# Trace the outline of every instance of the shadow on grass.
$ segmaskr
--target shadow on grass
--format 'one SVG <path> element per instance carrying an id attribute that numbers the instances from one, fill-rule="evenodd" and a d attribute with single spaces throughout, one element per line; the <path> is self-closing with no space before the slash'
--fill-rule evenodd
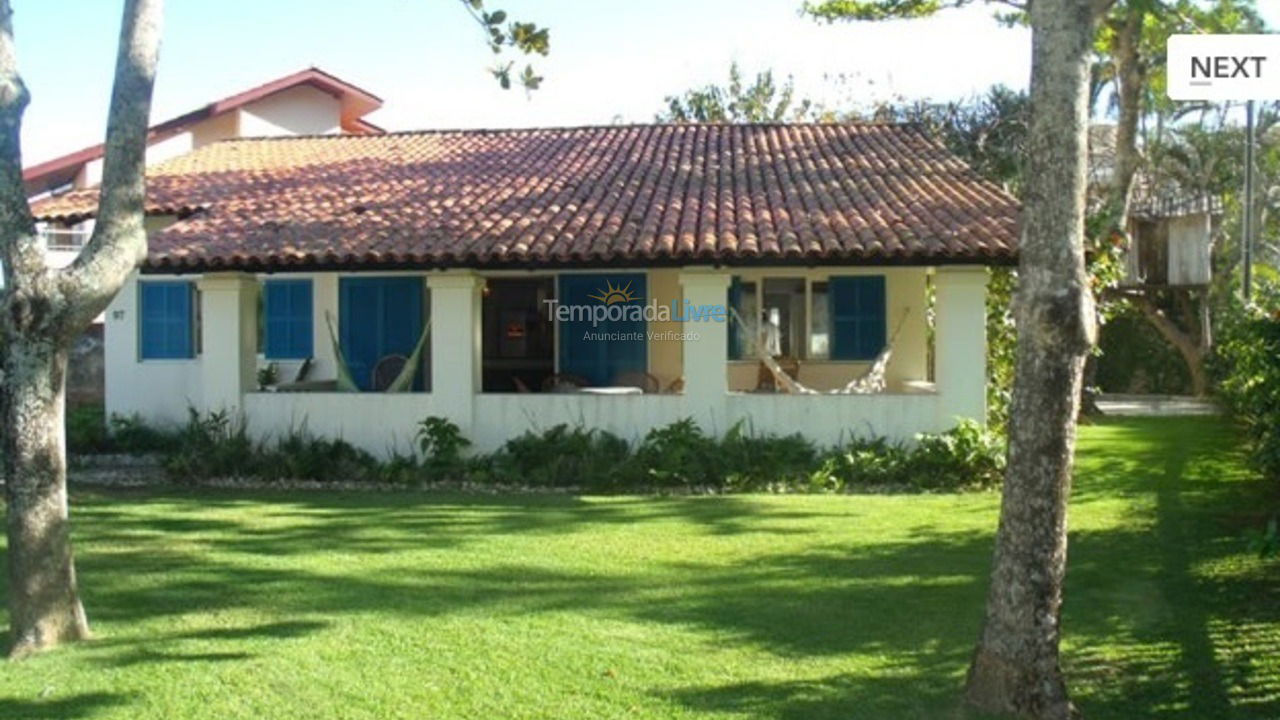
<path id="1" fill-rule="evenodd" d="M 348 613 L 374 613 L 421 620 L 468 612 L 521 616 L 554 611 L 575 611 L 702 630 L 720 643 L 759 647 L 791 660 L 861 653 L 873 670 L 781 682 L 739 680 L 721 685 L 650 689 L 653 694 L 696 711 L 732 712 L 761 718 L 952 718 L 966 664 L 979 630 L 992 535 L 921 529 L 904 541 L 812 546 L 803 553 L 754 555 L 736 566 L 700 562 L 693 537 L 687 561 L 656 567 L 611 566 L 592 573 L 558 571 L 519 560 L 472 570 L 422 562 L 362 570 L 360 557 L 426 550 L 466 551 L 481 538 L 554 536 L 586 529 L 640 524 L 657 533 L 667 521 L 692 524 L 709 537 L 806 533 L 791 522 L 828 515 L 856 522 L 857 506 L 842 505 L 843 512 L 791 509 L 740 497 L 613 500 L 605 504 L 563 495 L 508 497 L 200 492 L 193 495 L 91 495 L 77 509 L 87 602 L 96 617 L 128 624 L 159 616 L 245 607 L 269 610 L 283 617 L 331 617 Z M 1221 520 L 1252 502 L 1245 484 L 1227 478 L 1238 464 L 1220 426 L 1182 420 L 1177 423 L 1128 423 L 1107 428 L 1082 456 L 1075 502 L 1131 500 L 1131 525 L 1073 533 L 1064 624 L 1069 645 L 1064 662 L 1088 718 L 1169 719 L 1280 717 L 1280 699 L 1258 688 L 1280 688 L 1280 667 L 1258 663 L 1255 652 L 1280 654 L 1275 583 L 1266 575 L 1206 576 L 1198 568 L 1241 554 L 1237 528 Z M 192 659 L 236 660 L 237 642 L 252 637 L 289 638 L 320 631 L 325 623 L 299 620 L 245 628 L 202 630 L 169 638 L 209 641 L 208 658 L 170 654 L 155 638 L 125 641 L 117 662 L 171 662 Z M 344 560 L 321 572 L 300 561 L 313 553 L 337 553 Z M 253 509 L 239 519 L 208 516 L 208 509 Z M 256 562 L 279 557 L 300 562 Z"/>
<path id="2" fill-rule="evenodd" d="M 25 700 L 0 697 L 0 717 L 13 720 L 71 720 L 88 717 L 103 709 L 124 704 L 130 699 L 126 695 L 109 693 L 87 693 L 65 698 L 34 700 Z"/>
<path id="3" fill-rule="evenodd" d="M 929 673 L 927 668 L 915 667 L 905 676 L 895 676 L 890 672 L 875 678 L 852 675 L 835 675 L 811 680 L 773 683 L 747 682 L 708 688 L 683 689 L 668 696 L 698 712 L 736 713 L 744 717 L 784 720 L 848 720 L 852 719 L 943 720 L 976 717 L 959 706 L 957 690 L 960 680 L 947 673 L 951 668 L 939 668 L 937 672 Z"/>

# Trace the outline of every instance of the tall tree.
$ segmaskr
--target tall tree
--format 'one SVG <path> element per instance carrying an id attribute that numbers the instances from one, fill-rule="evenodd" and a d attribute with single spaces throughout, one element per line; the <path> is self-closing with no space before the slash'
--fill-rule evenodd
<path id="1" fill-rule="evenodd" d="M 91 239 L 75 262 L 60 272 L 48 267 L 23 186 L 19 139 L 21 119 L 30 96 L 17 70 L 10 2 L 0 0 L 0 251 L 5 283 L 0 305 L 0 365 L 5 379 L 0 391 L 0 418 L 4 422 L 3 457 L 6 485 L 11 656 L 20 657 L 60 643 L 87 637 L 90 631 L 77 589 L 70 537 L 66 489 L 63 426 L 63 385 L 69 345 L 107 305 L 146 251 L 143 223 L 144 161 L 150 103 L 159 46 L 162 0 L 125 0 L 108 126 L 98 217 Z"/>
<path id="2" fill-rule="evenodd" d="M 108 122 L 98 207 L 93 234 L 78 258 L 65 269 L 49 268 L 24 189 L 19 137 L 23 114 L 30 97 L 18 71 L 10 0 L 0 0 L 0 263 L 5 281 L 0 293 L 0 449 L 5 487 L 7 526 L 8 605 L 10 613 L 11 657 L 17 658 L 89 635 L 89 625 L 78 593 L 69 526 L 63 415 L 65 366 L 72 343 L 102 311 L 147 253 L 144 222 L 145 158 L 152 90 L 157 65 L 163 0 L 125 0 Z M 505 11 L 486 12 L 483 0 L 460 0 L 480 25 L 486 41 L 496 54 L 510 48 L 525 54 L 547 54 L 549 32 L 531 23 L 508 22 Z M 517 80 L 529 91 L 538 87 L 542 79 L 528 65 Z M 504 88 L 512 86 L 510 62 L 490 70 Z"/>
<path id="3" fill-rule="evenodd" d="M 1209 292 L 1198 289 L 1138 286 L 1119 288 L 1120 266 L 1104 267 L 1108 254 L 1118 261 L 1118 253 L 1111 253 L 1113 237 L 1126 242 L 1130 211 L 1139 175 L 1143 173 L 1148 196 L 1161 190 L 1143 151 L 1161 143 L 1168 122 L 1195 106 L 1178 106 L 1165 96 L 1165 47 L 1170 34 L 1194 32 L 1258 32 L 1264 27 L 1251 0 L 1121 0 L 1105 17 L 1094 47 L 1100 61 L 1095 69 L 1090 97 L 1097 100 L 1108 85 L 1115 89 L 1109 104 L 1116 109 L 1115 146 L 1110 158 L 1111 171 L 1099 191 L 1093 220 L 1095 257 L 1104 258 L 1095 284 L 1104 299 L 1125 302 L 1136 309 L 1182 359 L 1186 367 L 1194 395 L 1206 395 L 1210 389 L 1205 368 L 1212 337 L 1208 319 Z M 1154 137 L 1140 143 L 1148 118 L 1157 129 Z M 1226 187 L 1208 191 L 1210 195 L 1222 194 Z"/>
<path id="4" fill-rule="evenodd" d="M 983 710 L 1044 719 L 1065 719 L 1073 714 L 1059 660 L 1061 604 L 1067 549 L 1066 525 L 1083 365 L 1095 338 L 1093 299 L 1085 267 L 1084 236 L 1087 158 L 1089 57 L 1098 0 L 1037 0 L 1031 5 L 1032 49 L 1031 107 L 1023 192 L 1024 216 L 1016 303 L 1018 343 L 1009 435 L 1009 456 L 984 624 L 967 679 L 966 700 Z"/>
<path id="5" fill-rule="evenodd" d="M 1022 182 L 1024 210 L 1018 284 L 1014 303 L 1018 337 L 1009 440 L 1009 453 L 984 623 L 968 674 L 965 693 L 966 702 L 982 710 L 1045 720 L 1070 718 L 1072 709 L 1059 661 L 1060 615 L 1067 546 L 1067 515 L 1083 366 L 1096 334 L 1094 302 L 1086 269 L 1084 246 L 1090 58 L 1097 19 L 1108 10 L 1112 0 L 1036 0 L 1025 9 L 1033 34 L 1029 123 Z M 872 20 L 933 14 L 944 6 L 964 5 L 966 0 L 829 0 L 806 8 L 822 19 Z"/>
<path id="6" fill-rule="evenodd" d="M 1131 303 L 1183 358 L 1198 395 L 1208 391 L 1204 366 L 1210 334 L 1206 324 L 1196 319 L 1206 314 L 1192 312 L 1193 323 L 1177 321 L 1184 313 L 1167 311 L 1206 302 L 1204 294 L 1193 298 L 1194 290 L 1138 287 L 1118 291 L 1115 287 L 1122 276 L 1119 257 L 1127 242 L 1128 219 L 1137 175 L 1144 163 L 1140 142 L 1142 122 L 1151 117 L 1158 129 L 1177 108 L 1165 95 L 1164 56 L 1166 40 L 1173 33 L 1210 32 L 1222 33 L 1261 32 L 1264 26 L 1256 11 L 1256 0 L 1113 0 L 1099 22 L 1093 48 L 1096 62 L 1091 75 L 1090 108 L 1097 107 L 1107 87 L 1114 91 L 1107 106 L 1116 112 L 1116 137 L 1105 186 L 1090 207 L 1089 243 L 1093 284 L 1103 299 Z M 815 0 L 803 6 L 810 15 L 829 21 L 921 17 L 972 4 L 976 0 Z M 1011 9 L 999 17 L 1006 23 L 1027 23 L 1029 0 L 982 0 L 990 5 Z"/>

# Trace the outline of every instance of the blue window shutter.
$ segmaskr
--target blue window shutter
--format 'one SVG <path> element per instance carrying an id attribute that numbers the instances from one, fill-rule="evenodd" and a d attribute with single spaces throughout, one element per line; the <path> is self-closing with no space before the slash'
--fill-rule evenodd
<path id="1" fill-rule="evenodd" d="M 410 355 L 424 329 L 424 283 L 422 277 L 341 277 L 339 288 L 340 343 L 349 368 L 359 388 L 363 390 L 371 390 L 373 369 L 381 358 L 391 354 Z M 424 373 L 419 372 L 414 384 L 415 391 L 425 385 Z"/>
<path id="2" fill-rule="evenodd" d="M 886 340 L 886 293 L 884 276 L 840 276 L 830 278 L 828 297 L 832 329 L 830 357 L 835 360 L 870 360 L 877 356 L 884 347 Z"/>
<path id="3" fill-rule="evenodd" d="M 194 318 L 193 313 L 194 283 L 187 281 L 139 281 L 139 349 L 141 359 L 189 359 L 194 357 Z"/>
<path id="4" fill-rule="evenodd" d="M 264 283 L 264 304 L 266 339 L 264 353 L 268 359 L 304 359 L 313 355 L 312 284 L 310 280 L 269 280 Z"/>

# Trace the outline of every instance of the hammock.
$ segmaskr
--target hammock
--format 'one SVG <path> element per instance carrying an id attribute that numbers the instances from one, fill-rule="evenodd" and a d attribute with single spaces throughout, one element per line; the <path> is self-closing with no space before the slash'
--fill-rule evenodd
<path id="1" fill-rule="evenodd" d="M 772 375 L 777 386 L 783 388 L 788 394 L 870 394 L 883 392 L 886 386 L 885 373 L 892 354 L 892 346 L 910 312 L 909 307 L 903 313 L 889 341 L 881 351 L 873 360 L 869 368 L 863 373 L 838 389 L 823 392 L 806 386 L 787 374 L 768 350 L 762 329 L 754 333 L 755 339 L 751 344 L 755 354 Z M 744 329 L 749 327 L 734 307 L 729 308 L 735 321 Z"/>
<path id="2" fill-rule="evenodd" d="M 412 386 L 425 344 L 430 332 L 431 323 L 429 320 L 425 325 L 418 341 L 411 355 L 397 376 L 383 392 L 407 392 Z M 337 390 L 343 392 L 359 392 L 336 335 L 331 314 L 326 312 L 325 316 L 337 366 Z"/>

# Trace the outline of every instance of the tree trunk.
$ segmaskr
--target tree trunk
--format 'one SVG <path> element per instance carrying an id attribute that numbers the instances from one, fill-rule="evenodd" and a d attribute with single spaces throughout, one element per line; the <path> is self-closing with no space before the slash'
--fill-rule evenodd
<path id="1" fill-rule="evenodd" d="M 1140 159 L 1137 146 L 1139 120 L 1142 116 L 1143 90 L 1145 79 L 1140 53 L 1141 35 L 1147 11 L 1141 7 L 1130 6 L 1116 29 L 1115 44 L 1115 69 L 1118 88 L 1118 120 L 1116 129 L 1113 184 L 1110 202 L 1116 228 L 1126 231 L 1135 179 Z M 1112 228 L 1105 228 L 1104 232 L 1110 232 Z"/>
<path id="2" fill-rule="evenodd" d="M 0 356 L 5 381 L 0 389 L 0 417 L 5 425 L 3 456 L 7 510 L 8 603 L 10 615 L 11 657 L 22 657 L 67 641 L 88 638 L 89 626 L 77 592 L 69 529 L 64 446 L 63 402 L 66 351 L 60 345 L 61 337 L 15 337 L 12 330 Z"/>
<path id="3" fill-rule="evenodd" d="M 145 153 L 150 102 L 158 51 L 162 0 L 125 0 L 103 164 L 103 179 L 93 235 L 73 264 L 62 270 L 50 269 L 27 202 L 19 143 L 21 120 L 30 95 L 18 73 L 9 0 L 0 0 L 0 259 L 5 283 L 0 295 L 0 412 L 6 499 L 11 657 L 22 657 L 90 634 L 78 595 L 71 544 L 66 489 L 63 404 L 67 355 L 76 337 L 105 307 L 146 253 L 143 210 Z"/>
<path id="4" fill-rule="evenodd" d="M 1084 265 L 1084 239 L 1089 65 L 1095 5 L 1088 0 L 1037 0 L 1030 9 L 1033 30 L 1031 104 L 1018 293 L 1016 299 L 1018 346 L 1010 424 L 1009 455 L 984 624 L 968 674 L 965 700 L 982 711 L 1041 719 L 1064 719 L 1074 714 L 1059 663 L 1060 614 L 1066 558 L 1066 519 L 1083 364 L 1096 332 L 1094 306 Z"/>

